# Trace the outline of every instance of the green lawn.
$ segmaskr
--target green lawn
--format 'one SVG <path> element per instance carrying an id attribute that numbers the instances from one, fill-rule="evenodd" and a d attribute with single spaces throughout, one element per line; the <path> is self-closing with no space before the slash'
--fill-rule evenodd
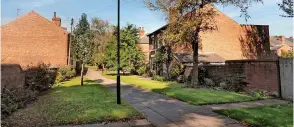
<path id="1" fill-rule="evenodd" d="M 256 98 L 248 95 L 236 93 L 235 92 L 223 91 L 214 90 L 202 88 L 195 89 L 191 88 L 183 88 L 181 84 L 174 82 L 163 82 L 151 80 L 147 80 L 139 76 L 121 76 L 121 81 L 141 88 L 152 90 L 152 91 L 167 95 L 167 96 L 178 99 L 191 104 L 195 105 L 216 104 L 234 102 L 239 102 L 255 100 L 258 98 Z M 112 79 L 117 79 L 115 78 L 117 77 L 104 74 L 102 74 L 106 77 Z"/>
<path id="2" fill-rule="evenodd" d="M 86 65 L 86 67 L 92 70 L 97 70 L 97 66 L 94 66 Z"/>
<path id="3" fill-rule="evenodd" d="M 102 122 L 113 121 L 121 121 L 133 119 L 142 118 L 143 116 L 137 111 L 128 104 L 123 101 L 122 105 L 116 105 L 116 96 L 105 88 L 95 82 L 87 80 L 84 86 L 77 85 L 80 83 L 80 78 L 75 78 L 70 81 L 68 81 L 56 87 L 46 95 L 40 96 L 36 102 L 24 109 L 22 109 L 14 113 L 7 119 L 1 122 L 4 124 L 9 124 L 6 126 L 50 126 L 54 125 L 75 124 L 82 124 Z"/>
<path id="4" fill-rule="evenodd" d="M 293 127 L 293 105 L 291 104 L 285 104 L 285 105 L 265 106 L 261 107 L 247 108 L 234 109 L 226 110 L 219 110 L 214 112 L 216 112 L 235 119 L 240 121 L 247 125 L 249 124 L 250 125 L 256 127 Z"/>

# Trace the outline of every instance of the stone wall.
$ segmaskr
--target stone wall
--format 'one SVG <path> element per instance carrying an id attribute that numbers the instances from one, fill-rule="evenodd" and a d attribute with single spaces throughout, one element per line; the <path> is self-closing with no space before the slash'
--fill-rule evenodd
<path id="1" fill-rule="evenodd" d="M 25 72 L 21 69 L 20 65 L 14 64 L 1 64 L 1 90 L 3 87 L 8 88 L 23 88 L 25 84 Z"/>

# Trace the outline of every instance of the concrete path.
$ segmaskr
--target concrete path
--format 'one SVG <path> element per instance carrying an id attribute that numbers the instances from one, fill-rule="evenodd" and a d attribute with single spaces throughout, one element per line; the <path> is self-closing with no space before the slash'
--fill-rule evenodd
<path id="1" fill-rule="evenodd" d="M 154 125 L 160 127 L 243 127 L 243 125 L 239 124 L 238 121 L 231 119 L 213 112 L 214 109 L 222 109 L 240 107 L 246 107 L 246 105 L 250 105 L 255 106 L 260 105 L 264 101 L 249 102 L 229 104 L 218 105 L 198 106 L 191 105 L 178 100 L 169 98 L 166 96 L 153 92 L 146 90 L 139 89 L 126 84 L 122 83 L 121 92 L 122 98 L 132 105 L 132 106 L 145 115 L 148 120 Z M 89 70 L 87 74 L 88 79 L 97 81 L 103 85 L 107 87 L 114 92 L 116 92 L 116 81 L 104 78 L 98 71 Z M 274 100 L 272 101 L 268 100 L 266 104 L 286 103 L 286 101 L 278 101 Z"/>
<path id="2" fill-rule="evenodd" d="M 153 127 L 153 125 L 145 119 L 141 120 L 137 120 L 126 122 L 117 122 L 105 124 L 95 124 L 81 125 L 77 125 L 71 126 L 73 125 L 65 126 L 56 126 L 59 127 Z"/>

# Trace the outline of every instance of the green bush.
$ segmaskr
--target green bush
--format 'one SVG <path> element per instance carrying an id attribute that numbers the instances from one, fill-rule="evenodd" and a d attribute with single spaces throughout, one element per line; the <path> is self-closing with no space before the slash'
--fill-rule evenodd
<path id="1" fill-rule="evenodd" d="M 57 73 L 53 70 L 50 70 L 50 64 L 39 63 L 35 66 L 29 66 L 26 72 L 25 79 L 25 83 L 26 87 L 34 91 L 36 91 L 40 92 L 45 91 L 51 88 L 55 80 L 56 74 Z"/>
<path id="2" fill-rule="evenodd" d="M 72 70 L 67 72 L 65 75 L 66 77 L 71 78 L 76 76 L 76 72 L 73 68 Z"/>
<path id="3" fill-rule="evenodd" d="M 179 64 L 173 63 L 171 69 L 170 74 L 170 78 L 173 79 L 177 79 L 178 76 L 184 72 L 183 68 L 184 70 L 184 65 L 183 64 Z"/>
<path id="4" fill-rule="evenodd" d="M 265 91 L 256 91 L 252 90 L 246 93 L 248 93 L 248 94 L 256 98 L 260 99 L 264 99 L 269 97 L 268 93 Z"/>
<path id="5" fill-rule="evenodd" d="M 36 92 L 33 91 L 29 89 L 9 89 L 3 88 L 1 92 L 1 119 L 5 119 L 6 118 L 10 115 L 15 111 L 20 108 L 22 108 L 29 103 L 35 100 L 36 98 Z"/>
<path id="6" fill-rule="evenodd" d="M 244 90 L 248 83 L 246 82 L 245 82 L 244 78 L 245 80 L 245 76 L 241 74 L 236 74 L 232 75 L 229 75 L 225 80 L 225 84 L 226 85 L 222 84 L 223 89 L 231 91 L 239 92 L 244 91 Z"/>
<path id="7" fill-rule="evenodd" d="M 58 73 L 60 73 L 62 78 L 61 82 L 62 81 L 64 81 L 73 77 L 76 76 L 76 72 L 75 69 L 74 69 L 70 66 L 63 66 L 58 69 Z"/>
<path id="8" fill-rule="evenodd" d="M 164 77 L 157 75 L 153 75 L 152 79 L 153 77 L 153 80 L 160 81 L 164 81 Z"/>
<path id="9" fill-rule="evenodd" d="M 59 71 L 56 76 L 54 84 L 58 84 L 63 81 L 63 78 L 61 73 Z"/>
<path id="10" fill-rule="evenodd" d="M 207 87 L 215 87 L 215 82 L 212 80 L 208 78 L 204 78 L 204 85 Z"/>
<path id="11" fill-rule="evenodd" d="M 143 75 L 147 73 L 146 71 L 147 71 L 146 65 L 142 65 L 144 66 L 139 67 L 138 71 L 137 71 L 139 75 Z"/>

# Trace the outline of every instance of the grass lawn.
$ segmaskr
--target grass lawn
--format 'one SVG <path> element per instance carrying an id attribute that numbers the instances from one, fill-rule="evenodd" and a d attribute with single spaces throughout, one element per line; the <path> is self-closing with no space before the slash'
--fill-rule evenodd
<path id="1" fill-rule="evenodd" d="M 4 121 L 2 119 L 2 124 L 9 124 L 6 126 L 50 126 L 54 125 L 75 124 L 83 124 L 103 122 L 114 121 L 121 121 L 140 118 L 144 118 L 141 114 L 124 101 L 123 100 L 122 105 L 116 105 L 116 96 L 105 88 L 95 82 L 87 80 L 83 86 L 79 86 L 80 78 L 75 78 L 71 80 L 66 82 L 56 87 L 46 95 L 40 96 L 36 102 L 26 108 L 20 110 L 14 113 Z"/>
<path id="2" fill-rule="evenodd" d="M 218 110 L 214 112 L 216 112 L 235 119 L 240 121 L 248 125 L 248 124 L 255 127 L 293 127 L 293 105 L 291 104 L 284 104 L 284 105 L 264 106 L 260 107 L 248 108 L 232 109 L 228 110 Z"/>
<path id="3" fill-rule="evenodd" d="M 97 66 L 94 66 L 86 65 L 86 67 L 92 70 L 97 70 Z"/>
<path id="4" fill-rule="evenodd" d="M 121 76 L 121 81 L 138 87 L 151 90 L 168 96 L 174 98 L 181 100 L 190 104 L 196 105 L 215 104 L 234 102 L 240 102 L 247 101 L 256 100 L 257 98 L 247 95 L 236 93 L 235 92 L 223 91 L 214 90 L 202 88 L 197 89 L 189 88 L 183 88 L 181 84 L 174 82 L 163 82 L 145 79 L 139 76 Z M 112 79 L 116 79 L 116 76 L 112 76 L 104 74 L 102 74 L 106 77 Z"/>

